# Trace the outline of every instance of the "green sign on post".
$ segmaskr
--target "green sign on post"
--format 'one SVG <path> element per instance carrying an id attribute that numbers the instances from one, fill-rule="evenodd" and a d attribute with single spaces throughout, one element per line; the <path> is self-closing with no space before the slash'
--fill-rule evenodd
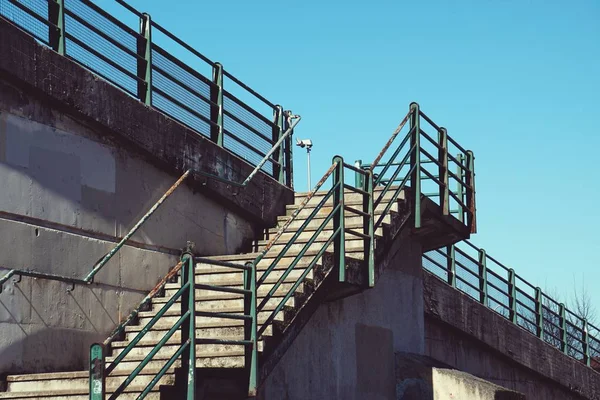
<path id="1" fill-rule="evenodd" d="M 102 344 L 95 343 L 90 347 L 89 386 L 89 400 L 104 400 L 105 389 L 104 380 L 104 368 L 105 364 L 104 359 L 104 350 Z"/>

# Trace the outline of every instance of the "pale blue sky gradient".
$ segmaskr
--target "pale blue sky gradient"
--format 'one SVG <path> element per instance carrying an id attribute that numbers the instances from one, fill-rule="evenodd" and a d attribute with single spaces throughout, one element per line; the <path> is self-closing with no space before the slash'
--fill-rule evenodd
<path id="1" fill-rule="evenodd" d="M 558 1 L 551 0 L 405 1 L 181 1 L 131 0 L 133 6 L 152 15 L 153 19 L 229 70 L 266 97 L 304 117 L 295 135 L 313 140 L 313 183 L 324 173 L 336 152 L 348 160 L 371 162 L 414 100 L 420 103 L 422 109 L 464 147 L 474 150 L 476 158 L 479 233 L 472 240 L 534 284 L 570 296 L 575 280 L 583 280 L 600 309 L 600 203 L 600 133 L 598 128 L 600 80 L 600 3 L 594 0 Z M 300 190 L 306 190 L 305 152 L 295 151 L 296 186 Z"/>

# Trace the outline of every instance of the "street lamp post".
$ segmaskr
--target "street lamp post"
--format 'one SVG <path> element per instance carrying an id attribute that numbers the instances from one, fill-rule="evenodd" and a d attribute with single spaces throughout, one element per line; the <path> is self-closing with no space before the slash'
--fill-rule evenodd
<path id="1" fill-rule="evenodd" d="M 311 140 L 310 139 L 306 139 L 302 140 L 297 139 L 297 141 L 296 145 L 302 148 L 306 148 L 307 152 L 307 159 L 308 181 L 308 190 L 310 193 L 311 187 L 311 177 L 310 158 L 310 154 L 313 144 Z"/>

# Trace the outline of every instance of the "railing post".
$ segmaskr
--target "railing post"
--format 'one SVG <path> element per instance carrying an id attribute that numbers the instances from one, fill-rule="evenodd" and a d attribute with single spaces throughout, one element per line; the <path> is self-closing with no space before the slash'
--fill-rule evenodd
<path id="1" fill-rule="evenodd" d="M 479 270 L 480 298 L 480 302 L 486 306 L 488 306 L 488 294 L 487 271 L 487 265 L 486 261 L 487 257 L 484 249 L 479 249 Z"/>
<path id="2" fill-rule="evenodd" d="M 587 366 L 591 365 L 590 353 L 589 348 L 589 330 L 588 323 L 587 319 L 583 318 L 582 321 L 582 339 L 584 362 Z"/>
<path id="3" fill-rule="evenodd" d="M 282 143 L 275 151 L 273 154 L 273 158 L 280 164 L 273 164 L 273 177 L 283 184 L 285 183 L 284 179 L 285 175 L 285 172 L 283 167 L 284 163 L 284 143 Z M 274 122 L 272 132 L 272 137 L 273 143 L 277 143 L 280 139 L 284 132 L 284 119 L 283 110 L 281 106 L 278 104 L 274 110 Z"/>
<path id="4" fill-rule="evenodd" d="M 224 140 L 223 109 L 223 68 L 220 63 L 216 62 L 213 67 L 213 75 L 212 80 L 214 85 L 212 85 L 210 90 L 211 108 L 211 127 L 211 140 L 219 146 L 223 147 Z"/>
<path id="5" fill-rule="evenodd" d="M 245 296 L 245 306 L 244 315 L 251 315 L 251 320 L 245 320 L 245 333 L 244 338 L 252 342 L 251 346 L 246 346 L 245 364 L 249 372 L 249 377 L 248 396 L 253 398 L 256 394 L 256 390 L 258 385 L 258 354 L 257 325 L 256 310 L 257 302 L 256 279 L 256 268 L 254 264 L 249 262 L 245 265 L 252 268 L 244 270 L 244 286 L 245 290 L 249 290 L 251 294 Z"/>
<path id="6" fill-rule="evenodd" d="M 105 396 L 105 357 L 103 344 L 93 343 L 90 348 L 89 384 L 89 400 L 104 400 Z"/>
<path id="7" fill-rule="evenodd" d="M 151 24 L 151 18 L 149 14 L 145 13 L 140 18 L 140 24 L 139 31 L 140 35 L 137 40 L 137 53 L 139 57 L 137 63 L 138 88 L 137 91 L 139 100 L 148 106 L 152 105 L 152 42 L 151 33 L 152 29 Z"/>
<path id="8" fill-rule="evenodd" d="M 455 245 L 446 246 L 447 260 L 448 280 L 448 284 L 455 288 L 456 288 L 456 274 L 455 251 Z"/>
<path id="9" fill-rule="evenodd" d="M 460 202 L 465 202 L 464 190 L 461 182 L 465 182 L 465 172 L 461 166 L 463 166 L 465 162 L 465 156 L 461 153 L 457 155 L 457 159 L 460 164 L 461 165 L 457 165 L 457 176 L 461 178 L 457 185 L 457 197 L 462 201 Z M 460 204 L 458 207 L 458 218 L 460 222 L 464 223 L 464 217 L 465 211 Z"/>
<path id="10" fill-rule="evenodd" d="M 368 236 L 369 239 L 365 240 L 365 248 L 364 259 L 367 266 L 368 274 L 368 283 L 369 287 L 374 287 L 375 283 L 374 238 L 374 221 L 375 217 L 374 210 L 374 180 L 372 171 L 369 170 L 365 180 L 364 175 L 356 173 L 362 177 L 363 186 L 359 187 L 369 194 L 363 195 L 363 212 L 369 214 L 363 217 L 363 224 L 364 228 L 363 233 Z M 358 164 L 356 168 L 361 168 Z M 360 164 L 360 160 L 356 162 Z"/>
<path id="11" fill-rule="evenodd" d="M 57 27 L 49 26 L 49 44 L 52 49 L 61 55 L 65 55 L 66 49 L 65 27 L 64 4 L 64 0 L 48 0 L 48 21 Z"/>
<path id="12" fill-rule="evenodd" d="M 517 309 L 516 286 L 516 275 L 514 269 L 510 268 L 508 271 L 508 286 L 509 308 L 509 319 L 515 324 L 517 324 Z"/>
<path id="13" fill-rule="evenodd" d="M 365 186 L 364 179 L 364 175 L 358 172 L 355 172 L 355 187 L 360 188 L 366 187 Z M 354 166 L 358 169 L 362 170 L 362 160 L 356 160 L 354 164 Z"/>
<path id="14" fill-rule="evenodd" d="M 285 143 L 284 151 L 285 155 L 285 185 L 293 189 L 293 148 L 294 148 L 292 139 L 293 135 L 293 132 L 286 138 Z M 291 113 L 291 111 L 284 112 L 284 126 L 283 132 L 285 132 L 289 129 L 290 125 L 290 121 L 288 117 Z"/>
<path id="15" fill-rule="evenodd" d="M 410 140 L 412 152 L 411 157 L 411 167 L 413 170 L 411 177 L 411 184 L 413 192 L 414 206 L 414 228 L 417 229 L 421 227 L 421 178 L 420 149 L 420 112 L 419 105 L 413 102 L 410 106 L 412 113 L 410 119 L 410 128 L 411 136 Z"/>
<path id="16" fill-rule="evenodd" d="M 466 184 L 467 188 L 466 195 L 467 205 L 470 211 L 467 214 L 467 225 L 469 226 L 471 233 L 476 233 L 477 229 L 476 218 L 475 181 L 474 161 L 474 157 L 473 152 L 469 150 L 466 155 L 466 157 L 468 172 L 466 175 Z"/>
<path id="17" fill-rule="evenodd" d="M 346 278 L 345 251 L 345 232 L 344 187 L 344 164 L 342 156 L 335 156 L 332 162 L 337 164 L 333 173 L 333 186 L 337 186 L 333 194 L 333 206 L 335 209 L 339 204 L 339 210 L 335 215 L 333 219 L 334 223 L 333 230 L 334 232 L 338 231 L 337 237 L 334 240 L 334 258 L 336 263 L 338 263 L 339 275 L 339 282 L 345 282 Z"/>
<path id="18" fill-rule="evenodd" d="M 449 184 L 448 161 L 448 150 L 447 129 L 442 127 L 438 133 L 438 137 L 439 149 L 438 153 L 439 163 L 439 174 L 440 180 L 443 185 L 439 187 L 440 201 L 440 205 L 442 209 L 443 215 L 449 215 L 450 211 L 449 202 Z"/>
<path id="19" fill-rule="evenodd" d="M 560 325 L 561 333 L 560 346 L 562 352 L 568 355 L 567 332 L 566 309 L 564 303 L 560 303 L 559 306 Z"/>
<path id="20" fill-rule="evenodd" d="M 189 341 L 189 345 L 182 354 L 182 369 L 186 374 L 187 380 L 184 384 L 186 385 L 186 400 L 193 400 L 195 395 L 196 348 L 195 317 L 195 271 L 194 258 L 192 253 L 193 243 L 189 242 L 187 247 L 181 258 L 183 264 L 181 272 L 181 286 L 189 284 L 188 289 L 184 291 L 181 297 L 181 316 L 189 311 L 190 315 L 181 325 L 181 343 L 182 345 Z"/>
<path id="21" fill-rule="evenodd" d="M 544 331 L 543 326 L 544 322 L 543 313 L 543 296 L 541 288 L 537 287 L 535 289 L 535 298 L 536 320 L 536 333 L 539 338 L 543 339 L 543 335 Z"/>

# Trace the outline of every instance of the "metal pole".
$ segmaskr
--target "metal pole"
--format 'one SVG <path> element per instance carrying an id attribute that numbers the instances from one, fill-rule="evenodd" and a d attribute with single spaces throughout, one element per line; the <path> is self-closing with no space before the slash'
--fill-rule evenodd
<path id="1" fill-rule="evenodd" d="M 310 154 L 311 148 L 307 147 L 307 159 L 308 177 L 308 189 L 309 193 L 312 187 L 311 184 L 311 175 L 310 158 Z"/>

